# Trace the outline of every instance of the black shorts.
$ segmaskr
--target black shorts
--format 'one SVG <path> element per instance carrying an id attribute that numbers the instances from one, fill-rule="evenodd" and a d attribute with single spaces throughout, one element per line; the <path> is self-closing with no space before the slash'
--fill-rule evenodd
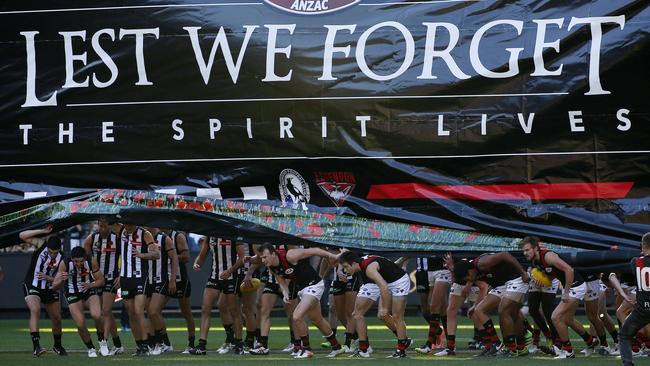
<path id="1" fill-rule="evenodd" d="M 418 270 L 420 271 L 416 271 L 415 275 L 416 281 L 416 292 L 419 293 L 424 294 L 429 292 L 429 284 L 428 271 L 426 270 Z"/>
<path id="2" fill-rule="evenodd" d="M 65 297 L 68 304 L 72 304 L 76 302 L 82 301 L 86 301 L 92 296 L 98 296 L 99 292 L 95 289 L 91 289 L 91 290 L 85 292 L 79 293 L 73 293 L 65 292 Z"/>
<path id="3" fill-rule="evenodd" d="M 330 294 L 336 296 L 345 294 L 347 292 L 358 292 L 361 285 L 361 282 L 356 275 L 354 275 L 345 282 L 336 280 L 332 282 L 329 291 Z"/>
<path id="4" fill-rule="evenodd" d="M 298 292 L 303 288 L 298 288 L 298 286 L 293 282 L 292 282 L 288 284 L 289 298 L 291 300 L 297 299 L 298 297 Z"/>
<path id="5" fill-rule="evenodd" d="M 120 278 L 121 294 L 122 299 L 131 299 L 138 295 L 144 295 L 146 288 L 146 278 Z"/>
<path id="6" fill-rule="evenodd" d="M 208 280 L 205 287 L 221 291 L 224 294 L 238 294 L 240 291 L 239 287 L 240 283 L 240 277 L 235 277 L 234 279 L 226 280 L 214 279 L 212 278 Z"/>
<path id="7" fill-rule="evenodd" d="M 191 296 L 191 283 L 190 281 L 186 279 L 186 280 L 176 282 L 176 292 L 170 296 L 173 298 L 179 299 L 184 298 L 190 298 Z"/>
<path id="8" fill-rule="evenodd" d="M 145 290 L 145 294 L 149 299 L 154 293 L 161 294 L 167 296 L 169 296 L 168 289 L 168 282 L 160 282 L 158 283 L 153 283 L 155 284 L 147 283 Z"/>
<path id="9" fill-rule="evenodd" d="M 40 289 L 27 284 L 23 284 L 23 289 L 25 297 L 32 295 L 38 296 L 43 304 L 50 304 L 59 301 L 59 291 L 55 291 L 50 289 Z"/>
<path id="10" fill-rule="evenodd" d="M 103 292 L 110 293 L 116 294 L 118 290 L 118 288 L 115 284 L 115 280 L 113 279 L 109 280 L 105 278 L 105 282 L 102 288 L 98 289 L 98 295 L 102 295 Z"/>
<path id="11" fill-rule="evenodd" d="M 279 284 L 275 283 L 271 283 L 267 282 L 263 290 L 263 294 L 274 294 L 281 297 L 283 296 L 281 291 L 280 288 Z"/>

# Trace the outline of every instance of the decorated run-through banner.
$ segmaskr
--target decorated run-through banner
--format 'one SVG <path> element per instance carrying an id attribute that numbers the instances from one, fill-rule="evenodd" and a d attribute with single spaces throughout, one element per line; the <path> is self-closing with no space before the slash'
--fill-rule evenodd
<path id="1" fill-rule="evenodd" d="M 650 83 L 650 3 L 641 0 L 385 1 L 320 0 L 186 1 L 6 1 L 0 4 L 0 206 L 0 215 L 34 209 L 35 205 L 103 189 L 125 189 L 221 200 L 306 212 L 333 214 L 339 220 L 355 219 L 438 228 L 511 239 L 535 234 L 547 242 L 583 248 L 638 248 L 640 235 L 650 230 L 650 106 L 645 90 Z"/>

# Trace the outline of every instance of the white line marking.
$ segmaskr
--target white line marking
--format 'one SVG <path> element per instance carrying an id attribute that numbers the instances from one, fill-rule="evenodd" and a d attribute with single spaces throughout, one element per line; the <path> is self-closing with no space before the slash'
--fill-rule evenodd
<path id="1" fill-rule="evenodd" d="M 425 95 L 403 96 L 398 95 L 384 96 L 351 96 L 329 97 L 295 97 L 273 98 L 252 98 L 230 99 L 210 99 L 188 100 L 129 101 L 84 103 L 70 103 L 65 106 L 69 107 L 107 106 L 128 105 L 174 104 L 213 103 L 228 103 L 251 102 L 288 101 L 336 100 L 361 100 L 384 99 L 425 99 L 448 98 L 468 98 L 491 97 L 509 97 L 532 96 L 545 96 L 568 95 L 568 92 L 548 92 L 546 93 L 516 93 L 494 94 L 467 94 L 445 95 Z"/>
<path id="2" fill-rule="evenodd" d="M 132 160 L 110 161 L 70 162 L 39 163 L 17 164 L 8 164 L 0 165 L 0 168 L 33 167 L 67 166 L 84 165 L 136 164 L 175 163 L 198 162 L 233 161 L 300 160 L 325 160 L 329 159 L 346 160 L 353 160 L 358 159 L 362 160 L 407 159 L 443 159 L 466 158 L 502 157 L 521 156 L 550 156 L 573 155 L 597 155 L 620 154 L 649 154 L 650 150 L 633 150 L 631 151 L 592 151 L 570 152 L 551 152 L 529 153 L 505 153 L 466 155 L 401 156 L 321 156 L 317 157 L 297 156 L 275 157 L 248 157 L 216 158 L 176 159 L 166 160 L 162 159 L 156 160 Z"/>

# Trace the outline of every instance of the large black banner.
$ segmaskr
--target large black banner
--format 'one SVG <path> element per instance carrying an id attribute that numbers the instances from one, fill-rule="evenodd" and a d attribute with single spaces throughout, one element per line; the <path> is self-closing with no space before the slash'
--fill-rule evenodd
<path id="1" fill-rule="evenodd" d="M 584 247 L 637 247 L 640 235 L 650 229 L 648 213 L 650 202 L 650 107 L 646 91 L 650 80 L 650 3 L 630 0 L 521 1 L 347 1 L 343 0 L 227 1 L 65 1 L 31 2 L 10 0 L 0 4 L 0 200 L 6 201 L 104 188 L 142 189 L 215 198 L 265 202 L 280 206 L 519 237 L 532 233 L 552 242 Z"/>

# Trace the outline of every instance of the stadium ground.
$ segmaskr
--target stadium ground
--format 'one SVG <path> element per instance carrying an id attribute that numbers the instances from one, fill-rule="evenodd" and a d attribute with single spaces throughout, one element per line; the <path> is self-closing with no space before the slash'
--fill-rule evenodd
<path id="1" fill-rule="evenodd" d="M 395 362 L 406 364 L 444 364 L 484 366 L 498 364 L 525 366 L 563 364 L 599 366 L 620 364 L 620 360 L 614 357 L 593 356 L 588 359 L 580 355 L 574 360 L 554 360 L 550 357 L 537 355 L 513 359 L 475 358 L 476 351 L 466 351 L 467 344 L 472 334 L 472 329 L 468 321 L 464 318 L 458 333 L 457 344 L 461 350 L 457 356 L 441 358 L 419 355 L 412 350 L 408 354 L 408 359 L 385 359 L 393 350 L 395 342 L 392 334 L 375 320 L 371 320 L 369 337 L 375 352 L 370 359 L 352 359 L 345 357 L 330 359 L 325 358 L 326 350 L 318 348 L 322 339 L 317 330 L 311 329 L 312 344 L 317 353 L 312 360 L 295 360 L 279 350 L 287 345 L 288 329 L 284 319 L 276 318 L 273 323 L 270 339 L 271 352 L 270 356 L 234 355 L 218 355 L 214 352 L 209 352 L 207 356 L 193 356 L 180 354 L 186 344 L 186 332 L 181 319 L 168 319 L 170 339 L 175 348 L 174 353 L 146 358 L 136 358 L 129 356 L 135 347 L 130 333 L 121 333 L 122 340 L 128 351 L 126 355 L 105 358 L 89 359 L 71 320 L 65 318 L 63 342 L 70 353 L 69 357 L 60 357 L 50 351 L 39 358 L 34 358 L 31 354 L 31 344 L 26 319 L 14 320 L 0 320 L 0 364 L 8 366 L 23 366 L 40 365 L 55 366 L 90 365 L 124 365 L 130 362 L 135 362 L 140 365 L 171 366 L 221 364 L 226 365 L 261 366 L 268 362 L 277 365 L 289 364 L 295 366 L 305 365 L 340 364 L 349 365 L 358 363 L 365 364 L 371 363 L 375 366 L 391 365 Z M 409 336 L 415 340 L 414 344 L 419 346 L 425 340 L 427 329 L 420 318 L 408 318 Z M 210 335 L 208 348 L 213 351 L 220 345 L 224 337 L 224 331 L 215 326 Z M 45 328 L 41 330 L 41 342 L 44 348 L 51 349 L 52 341 L 50 330 Z M 584 345 L 581 339 L 573 339 L 574 346 L 578 352 Z M 636 359 L 638 365 L 650 365 L 650 358 Z M 48 326 L 47 321 L 43 321 L 41 326 Z M 96 344 L 96 337 L 93 333 L 93 340 Z"/>

